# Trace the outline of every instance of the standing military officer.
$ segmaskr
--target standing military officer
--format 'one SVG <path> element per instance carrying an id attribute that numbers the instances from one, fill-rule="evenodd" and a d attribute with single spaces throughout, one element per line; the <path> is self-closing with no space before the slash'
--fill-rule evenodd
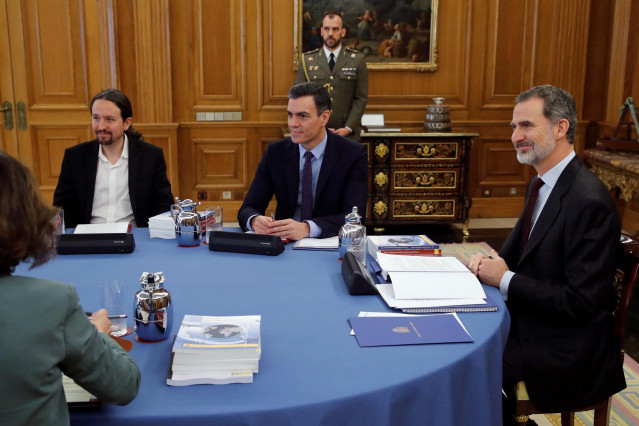
<path id="1" fill-rule="evenodd" d="M 327 12 L 322 19 L 321 35 L 324 43 L 324 47 L 303 53 L 295 84 L 307 81 L 320 83 L 328 90 L 332 100 L 332 108 L 330 118 L 327 124 L 327 128 L 336 134 L 358 140 L 360 139 L 359 130 L 361 119 L 366 106 L 368 94 L 368 73 L 365 61 L 364 55 L 356 50 L 342 46 L 341 42 L 346 33 L 341 15 L 335 12 Z"/>

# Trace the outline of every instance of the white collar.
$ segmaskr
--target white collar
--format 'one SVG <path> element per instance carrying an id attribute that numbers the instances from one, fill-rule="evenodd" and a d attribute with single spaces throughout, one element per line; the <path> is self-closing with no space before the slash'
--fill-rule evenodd
<path id="1" fill-rule="evenodd" d="M 568 164 L 576 155 L 574 149 L 573 149 L 562 160 L 542 176 L 537 175 L 543 182 L 551 188 L 553 188 L 557 182 L 560 176 Z"/>
<path id="2" fill-rule="evenodd" d="M 342 44 L 340 43 L 339 47 L 334 50 L 335 51 L 331 51 L 324 45 L 323 47 L 325 55 L 326 55 L 327 61 L 330 59 L 330 54 L 333 53 L 336 61 L 339 56 L 340 51 L 341 53 Z"/>
<path id="3" fill-rule="evenodd" d="M 128 138 L 126 133 L 124 133 L 124 141 L 122 153 L 120 158 L 122 159 L 123 158 L 128 159 Z M 100 144 L 99 146 L 98 157 L 104 161 L 109 161 L 106 157 L 103 152 L 103 146 Z"/>

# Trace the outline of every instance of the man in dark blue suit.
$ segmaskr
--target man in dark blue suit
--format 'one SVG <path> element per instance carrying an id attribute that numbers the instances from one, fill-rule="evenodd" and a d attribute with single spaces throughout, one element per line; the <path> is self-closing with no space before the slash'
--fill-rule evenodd
<path id="1" fill-rule="evenodd" d="M 244 230 L 252 230 L 257 233 L 274 235 L 293 240 L 309 237 L 325 238 L 337 235 L 340 227 L 345 222 L 345 216 L 356 205 L 361 216 L 365 217 L 368 187 L 367 153 L 363 145 L 330 132 L 325 128 L 331 113 L 331 99 L 326 89 L 317 83 L 300 83 L 290 88 L 287 112 L 291 137 L 271 143 L 263 155 L 250 188 L 238 213 L 238 222 Z M 274 194 L 278 203 L 274 215 L 265 216 L 265 211 Z"/>
<path id="2" fill-rule="evenodd" d="M 512 140 L 520 163 L 532 165 L 538 173 L 529 186 L 524 211 L 499 253 L 493 252 L 492 259 L 478 254 L 471 258 L 469 267 L 486 284 L 500 288 L 511 316 L 511 327 L 503 357 L 503 385 L 507 395 L 519 381 L 525 381 L 531 401 L 538 408 L 547 412 L 570 411 L 588 406 L 625 388 L 619 338 L 614 333 L 612 313 L 615 301 L 612 284 L 619 247 L 620 219 L 614 203 L 606 187 L 582 162 L 574 153 L 574 145 L 577 116 L 574 99 L 567 91 L 547 85 L 532 88 L 518 96 L 511 124 L 513 129 Z M 505 401 L 506 412 L 514 410 L 513 401 Z"/>

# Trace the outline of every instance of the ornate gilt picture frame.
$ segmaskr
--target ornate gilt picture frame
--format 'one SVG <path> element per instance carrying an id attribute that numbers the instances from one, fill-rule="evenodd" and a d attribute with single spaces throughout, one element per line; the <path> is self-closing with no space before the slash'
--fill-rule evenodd
<path id="1" fill-rule="evenodd" d="M 294 25 L 295 41 L 294 70 L 298 69 L 301 52 L 312 50 L 322 46 L 322 40 L 320 31 L 322 15 L 328 8 L 342 12 L 346 35 L 342 41 L 343 46 L 355 48 L 366 55 L 366 62 L 369 70 L 410 70 L 435 72 L 438 67 L 437 36 L 437 20 L 438 0 L 415 0 L 408 2 L 404 0 L 335 0 L 330 2 L 319 0 L 295 0 L 294 5 L 295 20 Z"/>

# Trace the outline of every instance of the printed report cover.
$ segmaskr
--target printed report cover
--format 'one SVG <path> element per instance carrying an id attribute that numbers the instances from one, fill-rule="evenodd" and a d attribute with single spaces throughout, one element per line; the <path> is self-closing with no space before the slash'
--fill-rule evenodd
<path id="1" fill-rule="evenodd" d="M 185 315 L 173 346 L 173 352 L 191 352 L 224 349 L 251 349 L 259 353 L 260 345 L 260 327 L 261 315 L 237 316 L 215 316 Z"/>
<path id="2" fill-rule="evenodd" d="M 404 249 L 438 249 L 439 245 L 425 235 L 388 235 L 384 236 L 377 235 L 368 237 L 369 244 L 377 251 L 383 250 Z"/>

